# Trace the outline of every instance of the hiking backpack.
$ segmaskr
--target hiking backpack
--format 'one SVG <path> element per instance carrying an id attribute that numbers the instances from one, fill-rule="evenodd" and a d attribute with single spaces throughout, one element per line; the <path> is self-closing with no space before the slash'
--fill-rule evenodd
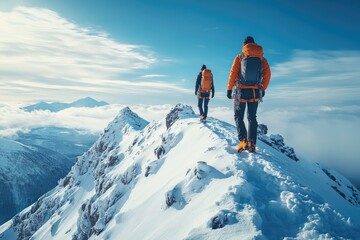
<path id="1" fill-rule="evenodd" d="M 201 86 L 201 90 L 204 92 L 210 92 L 212 88 L 212 84 L 213 78 L 211 71 L 211 70 L 208 69 L 204 69 L 202 72 Z"/>
<path id="2" fill-rule="evenodd" d="M 240 83 L 241 85 L 250 86 L 256 86 L 261 84 L 263 76 L 262 75 L 262 59 L 258 57 L 245 57 L 242 53 L 241 66 L 240 79 Z"/>

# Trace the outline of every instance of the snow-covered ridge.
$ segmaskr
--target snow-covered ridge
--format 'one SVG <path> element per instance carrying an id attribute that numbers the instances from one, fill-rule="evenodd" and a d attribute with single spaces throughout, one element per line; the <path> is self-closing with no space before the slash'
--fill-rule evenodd
<path id="1" fill-rule="evenodd" d="M 261 128 L 256 154 L 246 152 L 239 154 L 234 149 L 237 143 L 235 126 L 210 117 L 206 124 L 200 123 L 190 106 L 176 105 L 163 121 L 149 123 L 139 117 L 128 108 L 123 109 L 116 118 L 112 121 L 92 148 L 79 158 L 69 174 L 60 182 L 59 186 L 39 199 L 36 203 L 16 216 L 12 221 L 0 227 L 0 239 L 10 239 L 15 236 L 19 239 L 194 239 L 338 239 L 355 239 L 360 229 L 359 191 L 340 175 L 324 167 L 294 158 L 295 152 L 287 147 L 279 136 L 267 136 Z"/>

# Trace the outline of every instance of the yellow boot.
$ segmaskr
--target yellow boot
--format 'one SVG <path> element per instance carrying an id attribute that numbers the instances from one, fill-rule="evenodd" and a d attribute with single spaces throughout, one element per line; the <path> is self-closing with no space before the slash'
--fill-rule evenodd
<path id="1" fill-rule="evenodd" d="M 237 148 L 237 151 L 240 152 L 244 151 L 246 148 L 247 144 L 247 140 L 245 139 L 241 139 L 241 140 Z"/>

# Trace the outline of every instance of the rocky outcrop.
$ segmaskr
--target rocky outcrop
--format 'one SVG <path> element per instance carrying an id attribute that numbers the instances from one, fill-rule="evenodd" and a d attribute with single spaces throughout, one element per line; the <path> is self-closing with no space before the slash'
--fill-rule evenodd
<path id="1" fill-rule="evenodd" d="M 167 114 L 166 119 L 166 125 L 167 129 L 171 127 L 177 120 L 181 118 L 190 117 L 195 114 L 191 106 L 181 104 L 177 104 L 176 106 L 172 108 L 169 114 Z"/>
<path id="2" fill-rule="evenodd" d="M 269 136 L 267 136 L 268 128 L 267 126 L 263 124 L 259 124 L 258 127 L 258 139 L 277 150 L 283 153 L 291 159 L 295 161 L 299 161 L 299 158 L 297 157 L 293 148 L 286 145 L 282 136 L 278 134 L 274 135 L 272 134 Z"/>

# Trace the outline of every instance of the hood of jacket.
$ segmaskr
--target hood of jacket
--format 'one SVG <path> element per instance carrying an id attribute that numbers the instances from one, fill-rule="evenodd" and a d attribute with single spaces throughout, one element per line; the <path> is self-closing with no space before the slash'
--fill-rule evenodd
<path id="1" fill-rule="evenodd" d="M 258 57 L 262 59 L 263 57 L 263 48 L 255 43 L 248 43 L 242 47 L 242 51 L 245 57 Z"/>

